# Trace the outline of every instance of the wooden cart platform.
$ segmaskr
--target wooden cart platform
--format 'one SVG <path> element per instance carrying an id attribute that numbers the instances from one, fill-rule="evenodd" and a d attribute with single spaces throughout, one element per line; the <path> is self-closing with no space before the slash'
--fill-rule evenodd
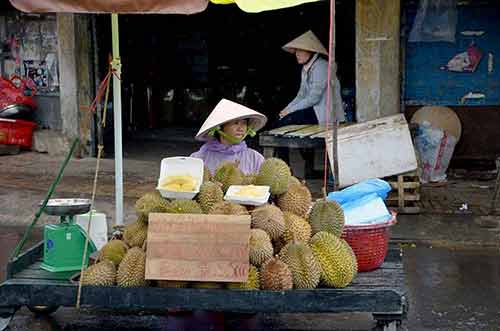
<path id="1" fill-rule="evenodd" d="M 81 304 L 83 308 L 124 310 L 164 310 L 168 308 L 220 311 L 276 313 L 327 313 L 359 312 L 372 313 L 382 329 L 389 326 L 393 329 L 401 324 L 402 320 L 406 318 L 407 306 L 405 280 L 400 247 L 391 247 L 381 268 L 371 272 L 359 273 L 351 285 L 343 289 L 333 289 L 321 288 L 310 290 L 270 291 L 256 291 L 217 289 L 175 289 L 148 287 L 142 288 L 100 287 L 85 286 L 82 290 Z M 52 307 L 65 306 L 70 307 L 75 306 L 78 285 L 70 281 L 71 273 L 51 273 L 39 268 L 43 251 L 43 244 L 39 243 L 8 265 L 6 281 L 0 285 L 0 312 L 14 311 L 21 306 L 45 306 Z"/>

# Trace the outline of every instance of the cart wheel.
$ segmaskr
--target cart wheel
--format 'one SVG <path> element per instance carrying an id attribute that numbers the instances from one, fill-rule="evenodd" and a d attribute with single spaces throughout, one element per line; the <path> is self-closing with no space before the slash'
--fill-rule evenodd
<path id="1" fill-rule="evenodd" d="M 59 307 L 60 306 L 27 306 L 28 309 L 33 313 L 37 315 L 49 315 L 55 312 Z"/>

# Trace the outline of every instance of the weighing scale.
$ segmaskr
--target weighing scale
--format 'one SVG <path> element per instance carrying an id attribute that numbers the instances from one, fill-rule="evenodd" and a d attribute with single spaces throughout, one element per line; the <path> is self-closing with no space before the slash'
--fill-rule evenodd
<path id="1" fill-rule="evenodd" d="M 59 272 L 80 270 L 82 265 L 82 259 L 87 238 L 86 231 L 79 225 L 75 223 L 75 216 L 89 212 L 91 204 L 89 199 L 50 199 L 47 204 L 44 210 L 45 213 L 52 216 L 60 216 L 60 224 L 49 224 L 44 227 L 44 248 L 43 261 L 41 268 L 50 272 Z M 88 264 L 89 256 L 98 249 L 90 238 L 85 261 L 85 268 Z"/>

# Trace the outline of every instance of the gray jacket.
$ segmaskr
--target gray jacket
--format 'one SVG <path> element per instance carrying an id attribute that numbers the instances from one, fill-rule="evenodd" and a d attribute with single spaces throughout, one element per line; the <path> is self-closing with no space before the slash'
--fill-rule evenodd
<path id="1" fill-rule="evenodd" d="M 328 62 L 324 59 L 316 55 L 312 60 L 313 62 L 307 69 L 305 65 L 301 74 L 301 82 L 299 90 L 296 97 L 291 101 L 285 109 L 291 113 L 297 111 L 313 107 L 319 124 L 326 124 L 328 115 L 328 122 L 332 124 L 332 110 L 326 112 L 327 106 L 327 92 L 328 70 Z M 330 101 L 334 103 L 338 122 L 345 122 L 345 116 L 340 91 L 340 83 L 335 76 L 335 88 L 333 100 Z"/>

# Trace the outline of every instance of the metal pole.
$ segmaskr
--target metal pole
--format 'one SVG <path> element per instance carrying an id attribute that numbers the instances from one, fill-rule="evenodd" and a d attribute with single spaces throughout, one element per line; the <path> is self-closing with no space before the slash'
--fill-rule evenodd
<path id="1" fill-rule="evenodd" d="M 339 188 L 339 178 L 338 155 L 337 139 L 338 135 L 338 113 L 339 109 L 335 109 L 335 104 L 334 100 L 335 94 L 334 92 L 336 88 L 336 71 L 337 67 L 336 65 L 335 46 L 336 40 L 335 33 L 336 29 L 335 18 L 335 0 L 330 1 L 331 6 L 330 10 L 331 16 L 330 20 L 331 22 L 330 31 L 332 38 L 329 47 L 329 53 L 331 66 L 330 71 L 331 69 L 331 78 L 330 99 L 331 107 L 333 112 L 332 131 L 332 152 L 333 164 L 334 186 L 334 191 L 337 191 Z"/>
<path id="2" fill-rule="evenodd" d="M 112 21 L 112 47 L 113 55 L 112 66 L 115 72 L 113 76 L 113 104 L 114 126 L 114 139 L 115 171 L 115 225 L 123 225 L 123 171 L 122 148 L 122 122 L 121 113 L 122 109 L 121 100 L 121 80 L 117 77 L 121 77 L 121 66 L 119 50 L 119 35 L 118 14 L 113 13 L 111 17 Z"/>

